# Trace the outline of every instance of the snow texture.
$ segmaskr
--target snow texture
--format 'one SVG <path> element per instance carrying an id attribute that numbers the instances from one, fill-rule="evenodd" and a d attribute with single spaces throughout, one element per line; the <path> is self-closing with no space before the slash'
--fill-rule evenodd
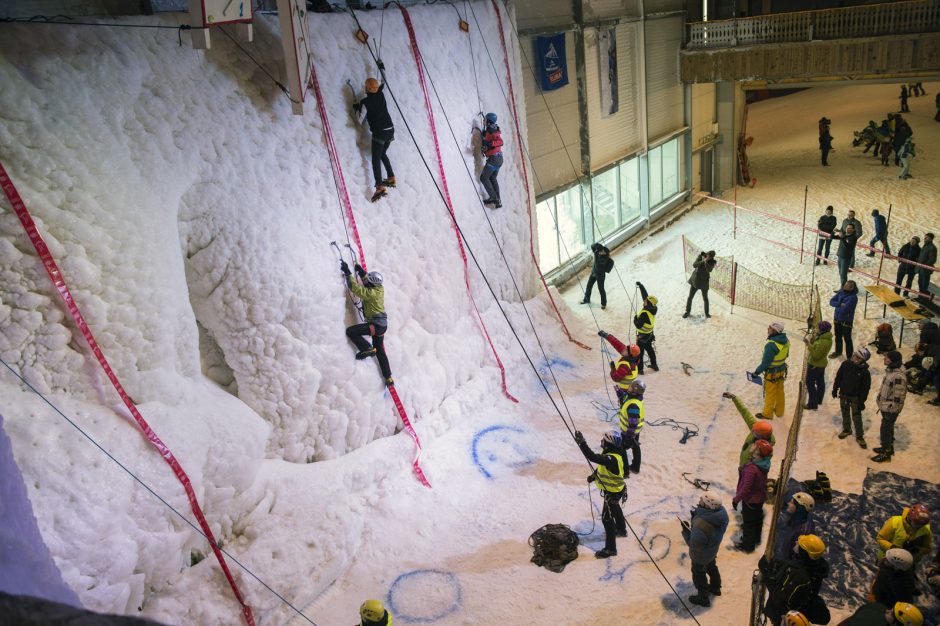
<path id="1" fill-rule="evenodd" d="M 681 257 L 681 234 L 768 277 L 809 285 L 813 267 L 751 234 L 799 245 L 799 230 L 740 213 L 736 240 L 728 208 L 707 201 L 663 230 L 616 250 L 607 311 L 578 306 L 580 286 L 572 284 L 555 297 L 575 337 L 588 342 L 599 327 L 627 336 L 639 279 L 660 299 L 656 341 L 662 371 L 647 374 L 646 416 L 694 422 L 700 433 L 681 444 L 682 431 L 646 426 L 642 472 L 631 478 L 626 513 L 635 535 L 620 540 L 617 558 L 597 562 L 589 550 L 602 542 L 596 495 L 583 480 L 591 472 L 572 443 L 570 429 L 581 429 L 594 445 L 611 425 L 590 402 L 607 403 L 607 365 L 598 340 L 588 352 L 568 342 L 536 282 L 517 144 L 501 94 L 502 64 L 492 4 L 473 1 L 470 22 L 482 104 L 471 76 L 470 49 L 450 5 L 410 8 L 428 72 L 444 102 L 436 121 L 456 216 L 527 354 L 520 349 L 473 263 L 470 282 L 520 405 L 501 396 L 497 369 L 472 315 L 449 217 L 406 129 L 428 159 L 432 145 L 413 59 L 398 9 L 359 14 L 386 64 L 397 134 L 390 150 L 399 185 L 373 206 L 367 132 L 352 121 L 347 78 L 357 87 L 375 68 L 348 15 L 311 15 L 313 51 L 369 266 L 384 272 L 390 325 L 387 344 L 397 387 L 425 445 L 421 462 L 434 489 L 420 487 L 409 466 L 413 447 L 385 394 L 373 361 L 356 362 L 343 328 L 354 320 L 329 242 L 347 243 L 318 116 L 310 99 L 304 117 L 293 117 L 280 89 L 218 32 L 209 51 L 194 51 L 168 31 L 4 24 L 0 42 L 0 152 L 105 353 L 141 411 L 187 469 L 214 532 L 239 563 L 234 572 L 261 624 L 307 623 L 247 572 L 252 572 L 317 624 L 349 623 L 366 597 L 382 598 L 402 624 L 692 623 L 663 576 L 683 598 L 692 592 L 688 559 L 675 516 L 685 517 L 700 495 L 680 474 L 703 478 L 729 503 L 745 425 L 721 392 L 734 390 L 758 411 L 761 390 L 742 376 L 757 364 L 770 317 L 712 298 L 712 319 L 681 319 L 687 288 Z M 67 584 L 88 608 L 186 624 L 235 624 L 241 615 L 203 539 L 7 372 L 0 375 L 7 429 L 42 535 Z M 897 103 L 895 85 L 845 86 L 809 90 L 751 107 L 748 132 L 756 137 L 750 156 L 757 187 L 736 193 L 740 204 L 800 220 L 806 184 L 811 217 L 831 203 L 840 217 L 853 206 L 866 226 L 870 209 L 893 203 L 892 244 L 908 228 L 920 233 L 937 225 L 940 164 L 925 148 L 940 143 L 930 83 L 909 116 L 920 149 L 907 182 L 850 146 L 851 132 Z M 145 442 L 92 360 L 7 204 L 0 205 L 0 356 L 188 520 L 188 504 L 166 464 Z M 819 411 L 806 414 L 794 475 L 825 469 L 840 493 L 861 495 L 871 454 L 835 437 L 841 420 L 828 397 Z M 935 411 L 913 396 L 901 416 L 892 473 L 937 482 Z M 502 119 L 507 158 L 500 176 L 504 207 L 488 213 L 480 206 L 474 150 L 480 110 L 494 110 Z M 693 609 L 702 624 L 744 623 L 755 556 L 722 550 L 719 559 L 726 587 L 710 609 Z M 582 555 L 559 576 L 530 564 L 529 534 L 549 521 L 566 523 L 584 534 Z M 276 21 L 260 16 L 249 51 L 267 71 L 280 76 Z M 832 168 L 819 167 L 815 120 L 824 114 L 833 120 Z M 879 309 L 857 314 L 856 341 L 873 336 Z M 846 546 L 848 532 L 824 537 L 839 554 L 861 545 L 867 526 Z M 796 364 L 803 355 L 796 322 L 786 321 Z M 823 292 L 836 286 L 834 267 L 814 272 Z M 180 16 L 134 19 L 175 26 Z M 509 35 L 511 64 L 519 72 L 517 42 Z M 786 385 L 790 408 L 796 400 L 796 375 Z M 546 398 L 538 375 L 550 381 L 555 405 Z M 876 357 L 871 363 L 876 387 L 884 369 Z M 775 424 L 782 441 L 790 412 Z M 877 415 L 868 412 L 866 429 L 877 429 Z M 850 584 L 863 585 L 863 567 Z"/>

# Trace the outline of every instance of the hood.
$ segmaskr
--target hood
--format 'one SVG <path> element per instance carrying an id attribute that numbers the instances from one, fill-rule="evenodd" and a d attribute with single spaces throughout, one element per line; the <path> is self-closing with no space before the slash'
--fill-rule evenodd
<path id="1" fill-rule="evenodd" d="M 729 518 L 726 510 L 723 506 L 716 510 L 711 509 L 701 506 L 697 506 L 694 515 L 695 518 L 699 518 L 718 529 L 728 524 Z"/>
<path id="2" fill-rule="evenodd" d="M 777 343 L 788 343 L 788 339 L 785 332 L 781 332 L 768 336 L 768 340 L 771 340 Z"/>
<path id="3" fill-rule="evenodd" d="M 757 460 L 752 457 L 751 462 L 760 469 L 768 474 L 771 466 L 772 457 L 768 457 Z"/>
<path id="4" fill-rule="evenodd" d="M 859 292 L 857 285 L 850 291 L 845 291 L 844 289 L 840 289 L 838 294 L 840 298 L 845 298 L 853 295 L 857 296 Z"/>
<path id="5" fill-rule="evenodd" d="M 819 334 L 817 338 L 820 339 L 827 339 L 827 338 L 831 340 L 833 338 L 833 334 L 832 331 L 826 331 L 820 334 Z"/>

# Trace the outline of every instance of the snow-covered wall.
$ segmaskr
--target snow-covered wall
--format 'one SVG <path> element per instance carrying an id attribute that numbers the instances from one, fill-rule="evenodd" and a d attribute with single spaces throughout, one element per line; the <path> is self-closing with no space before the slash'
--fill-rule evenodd
<path id="1" fill-rule="evenodd" d="M 312 92 L 303 117 L 291 116 L 289 102 L 269 78 L 221 34 L 210 51 L 195 51 L 172 30 L 92 28 L 4 24 L 0 43 L 0 156 L 30 209 L 106 356 L 146 418 L 182 460 L 221 539 L 245 550 L 264 534 L 246 520 L 278 489 L 258 476 L 265 466 L 335 459 L 399 429 L 374 362 L 356 362 L 343 328 L 354 320 L 329 241 L 347 241 Z M 347 14 L 310 14 L 313 49 L 347 183 L 370 267 L 384 271 L 390 327 L 387 343 L 395 379 L 414 420 L 454 413 L 443 400 L 471 380 L 498 393 L 498 372 L 472 313 L 450 219 L 406 129 L 410 129 L 436 177 L 432 143 L 411 48 L 398 10 L 360 14 L 363 25 L 381 43 L 389 84 L 406 118 L 389 102 L 397 132 L 389 153 L 399 182 L 387 199 L 372 205 L 368 133 L 352 120 L 347 79 L 358 87 L 375 69 Z M 8 374 L 0 377 L 7 427 L 45 538 L 67 582 L 90 609 L 123 612 L 143 608 L 157 618 L 201 620 L 169 600 L 157 610 L 149 603 L 175 584 L 204 543 Z M 537 283 L 529 253 L 529 220 L 509 108 L 502 98 L 502 60 L 491 3 L 474 2 L 495 72 L 475 20 L 471 20 L 472 51 L 450 5 L 411 8 L 425 64 L 445 107 L 436 111 L 440 142 L 457 219 L 501 300 L 518 300 L 480 205 L 476 180 L 467 175 L 462 161 L 475 171 L 479 104 L 471 70 L 475 63 L 484 108 L 500 114 L 508 159 L 500 175 L 504 208 L 489 214 L 524 297 L 534 296 Z M 181 511 L 188 507 L 164 461 L 145 443 L 93 361 L 5 199 L 0 202 L 0 356 Z M 471 261 L 471 284 L 501 356 L 518 351 Z M 248 50 L 270 73 L 280 74 L 276 18 L 261 17 Z M 308 567 L 322 569 L 324 586 L 345 560 L 341 546 L 355 544 L 353 527 L 334 546 L 309 545 Z M 345 494 L 317 487 L 320 474 L 313 470 L 294 480 L 342 508 Z M 181 16 L 133 19 L 176 26 Z M 401 441 L 394 455 L 407 454 L 408 441 Z"/>

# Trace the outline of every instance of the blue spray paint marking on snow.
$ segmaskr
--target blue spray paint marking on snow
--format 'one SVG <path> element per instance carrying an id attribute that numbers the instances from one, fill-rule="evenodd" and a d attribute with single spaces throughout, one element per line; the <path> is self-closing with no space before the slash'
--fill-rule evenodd
<path id="1" fill-rule="evenodd" d="M 552 374 L 553 372 L 557 375 L 559 371 L 571 370 L 575 367 L 573 363 L 564 359 L 557 357 L 553 357 L 541 362 L 537 368 L 540 380 L 547 386 L 554 386 L 554 382 Z"/>
<path id="2" fill-rule="evenodd" d="M 407 572 L 398 576 L 390 587 L 386 603 L 390 612 L 397 621 L 408 623 L 431 623 L 442 619 L 456 612 L 462 605 L 462 588 L 457 577 L 451 572 L 425 569 Z"/>
<path id="3" fill-rule="evenodd" d="M 527 432 L 523 429 L 515 426 L 494 425 L 477 432 L 473 439 L 471 453 L 474 463 L 482 474 L 488 479 L 493 480 L 495 468 L 501 466 L 516 470 L 534 464 L 535 458 L 528 450 L 516 441 Z"/>

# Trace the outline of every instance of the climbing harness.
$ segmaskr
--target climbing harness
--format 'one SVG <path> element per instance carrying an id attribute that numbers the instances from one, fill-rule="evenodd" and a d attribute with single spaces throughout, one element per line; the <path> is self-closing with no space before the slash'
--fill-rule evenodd
<path id="1" fill-rule="evenodd" d="M 668 426 L 673 430 L 683 430 L 683 435 L 679 443 L 686 444 L 689 439 L 699 434 L 699 427 L 694 423 L 675 420 L 671 418 L 662 418 L 657 420 L 647 421 L 645 425 L 652 426 Z"/>
<path id="2" fill-rule="evenodd" d="M 710 481 L 703 480 L 697 477 L 691 479 L 688 477 L 692 474 L 689 472 L 682 473 L 683 480 L 684 479 L 695 487 L 695 488 L 707 491 L 711 483 Z"/>

